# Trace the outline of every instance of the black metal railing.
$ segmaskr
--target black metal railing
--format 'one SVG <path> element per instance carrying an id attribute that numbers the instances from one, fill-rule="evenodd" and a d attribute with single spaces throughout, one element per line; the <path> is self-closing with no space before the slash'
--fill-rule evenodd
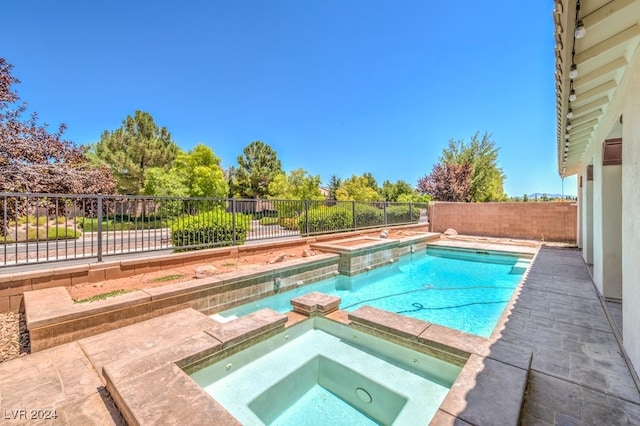
<path id="1" fill-rule="evenodd" d="M 326 200 L 230 199 L 130 196 L 50 194 L 0 193 L 0 267 L 28 263 L 47 262 L 81 258 L 95 258 L 99 261 L 109 255 L 157 251 L 181 251 L 240 244 L 252 241 L 297 237 L 413 223 L 426 220 L 426 203 L 361 202 Z"/>

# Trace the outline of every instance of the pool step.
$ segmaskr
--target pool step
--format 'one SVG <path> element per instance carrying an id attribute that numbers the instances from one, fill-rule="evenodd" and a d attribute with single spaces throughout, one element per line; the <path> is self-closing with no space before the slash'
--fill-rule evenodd
<path id="1" fill-rule="evenodd" d="M 220 323 L 225 323 L 233 320 L 239 318 L 235 315 L 231 315 L 227 317 L 225 317 L 219 314 L 213 314 L 215 315 L 211 315 L 210 318 Z"/>
<path id="2" fill-rule="evenodd" d="M 524 274 L 529 266 L 531 262 L 527 261 L 520 260 L 513 266 L 510 272 L 510 274 Z"/>

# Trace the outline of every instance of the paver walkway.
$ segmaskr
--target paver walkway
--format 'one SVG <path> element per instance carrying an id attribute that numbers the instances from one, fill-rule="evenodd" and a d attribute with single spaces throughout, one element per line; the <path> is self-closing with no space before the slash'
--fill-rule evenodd
<path id="1" fill-rule="evenodd" d="M 579 251 L 543 248 L 532 267 L 510 317 L 502 334 L 502 340 L 532 348 L 533 357 L 528 386 L 528 391 L 521 414 L 521 422 L 525 425 L 640 425 L 640 396 L 584 262 Z"/>

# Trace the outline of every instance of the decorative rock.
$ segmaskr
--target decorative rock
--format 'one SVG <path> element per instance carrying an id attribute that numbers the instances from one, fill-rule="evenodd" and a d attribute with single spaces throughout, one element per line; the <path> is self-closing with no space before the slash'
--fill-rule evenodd
<path id="1" fill-rule="evenodd" d="M 304 249 L 306 250 L 303 250 L 302 257 L 308 257 L 317 255 L 317 252 L 313 250 L 308 249 Z"/>
<path id="2" fill-rule="evenodd" d="M 215 266 L 209 264 L 207 265 L 200 266 L 196 268 L 195 269 L 195 277 L 196 279 L 200 279 L 208 277 L 215 275 L 215 273 L 217 269 Z"/>
<path id="3" fill-rule="evenodd" d="M 455 229 L 451 228 L 449 228 L 442 234 L 450 236 L 454 235 L 458 235 L 458 233 Z"/>

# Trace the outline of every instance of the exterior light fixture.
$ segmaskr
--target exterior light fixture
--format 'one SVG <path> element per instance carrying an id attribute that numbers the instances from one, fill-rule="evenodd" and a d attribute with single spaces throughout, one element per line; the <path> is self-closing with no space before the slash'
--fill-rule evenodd
<path id="1" fill-rule="evenodd" d="M 570 119 L 573 117 L 573 113 L 571 108 L 570 107 L 567 114 L 567 118 Z"/>
<path id="2" fill-rule="evenodd" d="M 584 25 L 582 20 L 579 20 L 576 25 L 575 31 L 574 34 L 576 39 L 578 39 L 583 38 L 586 34 L 586 29 Z"/>
<path id="3" fill-rule="evenodd" d="M 567 123 L 566 128 L 567 131 L 570 131 L 572 127 L 573 126 L 569 123 Z"/>
<path id="4" fill-rule="evenodd" d="M 571 102 L 575 101 L 577 97 L 575 93 L 575 90 L 571 90 L 568 98 L 570 102 Z"/>
<path id="5" fill-rule="evenodd" d="M 570 70 L 569 74 L 569 78 L 574 79 L 578 76 L 577 66 L 574 64 L 572 64 Z"/>
<path id="6" fill-rule="evenodd" d="M 570 137 L 569 133 L 566 133 L 565 135 L 565 139 L 568 140 Z"/>
<path id="7" fill-rule="evenodd" d="M 564 152 L 567 153 L 569 149 L 568 147 L 565 147 Z"/>

